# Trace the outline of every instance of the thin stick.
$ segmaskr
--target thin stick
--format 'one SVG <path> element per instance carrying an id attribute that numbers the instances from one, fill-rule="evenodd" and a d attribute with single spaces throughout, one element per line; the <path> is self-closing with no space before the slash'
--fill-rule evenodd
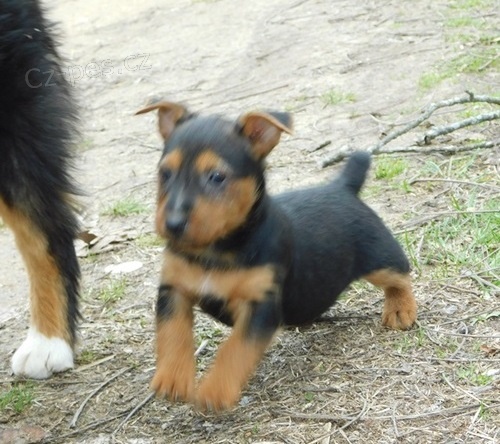
<path id="1" fill-rule="evenodd" d="M 309 153 L 312 153 L 322 149 L 326 147 L 327 146 L 329 146 L 332 142 L 331 140 L 327 140 L 316 147 L 309 151 Z"/>
<path id="2" fill-rule="evenodd" d="M 432 103 L 423 110 L 421 116 L 399 129 L 390 133 L 379 141 L 378 143 L 367 148 L 366 151 L 372 154 L 377 154 L 390 151 L 381 151 L 381 148 L 402 135 L 405 134 L 418 126 L 428 119 L 437 110 L 441 108 L 454 106 L 459 104 L 483 102 L 500 105 L 500 98 L 483 95 L 476 95 L 470 91 L 466 91 L 467 96 L 460 96 L 434 103 Z M 323 168 L 334 164 L 346 158 L 352 151 L 350 148 L 344 148 L 333 156 L 323 161 L 322 166 Z M 496 115 L 490 119 L 499 118 L 495 113 L 491 113 Z M 465 126 L 471 125 L 475 123 L 468 123 Z M 472 119 L 466 119 L 464 122 L 470 121 Z M 459 126 L 457 129 L 464 126 Z M 449 132 L 456 130 L 452 129 Z M 475 122 L 479 123 L 481 120 Z"/>
<path id="3" fill-rule="evenodd" d="M 199 347 L 197 349 L 194 354 L 195 357 L 199 356 L 203 351 L 205 349 L 209 342 L 206 338 L 205 340 L 203 340 Z"/>
<path id="4" fill-rule="evenodd" d="M 99 365 L 115 358 L 115 355 L 113 354 L 91 363 L 77 368 L 74 372 L 79 373 L 84 371 L 88 369 Z"/>
<path id="5" fill-rule="evenodd" d="M 448 357 L 451 359 L 455 358 L 458 354 L 464 345 L 466 341 L 466 339 L 465 335 L 469 334 L 468 333 L 468 328 L 465 323 L 462 323 L 463 328 L 465 328 L 465 332 L 466 332 L 460 343 L 457 347 L 456 350 Z"/>
<path id="6" fill-rule="evenodd" d="M 444 178 L 417 178 L 409 181 L 408 183 L 411 185 L 415 183 L 422 182 L 439 182 L 454 183 L 475 186 L 485 188 L 492 189 L 496 191 L 500 191 L 500 188 L 492 185 L 473 182 L 461 180 L 450 179 Z"/>
<path id="7" fill-rule="evenodd" d="M 72 420 L 69 425 L 70 428 L 74 428 L 82 412 L 89 400 L 99 392 L 110 383 L 117 378 L 130 369 L 130 367 L 121 370 L 105 381 L 100 385 L 86 397 L 75 413 Z"/>
<path id="8" fill-rule="evenodd" d="M 479 296 L 481 293 L 475 290 L 473 290 L 449 284 L 445 284 L 441 286 L 444 289 L 448 289 L 453 291 L 457 293 L 466 293 L 471 294 L 475 296 Z M 452 320 L 454 321 L 444 322 L 447 323 L 454 323 L 458 321 Z M 475 316 L 470 316 L 473 317 Z"/>
<path id="9" fill-rule="evenodd" d="M 436 416 L 448 416 L 476 409 L 483 404 L 486 409 L 495 409 L 500 407 L 500 403 L 495 403 L 487 406 L 484 402 L 482 403 L 477 403 L 460 407 L 450 408 L 437 411 L 427 412 L 418 414 L 394 416 L 395 419 L 399 421 L 410 420 L 416 420 L 428 418 Z M 295 419 L 322 421 L 329 421 L 336 422 L 346 420 L 350 421 L 354 419 L 358 420 L 377 421 L 392 420 L 394 415 L 386 416 L 371 416 L 355 418 L 342 416 L 314 414 L 307 414 L 295 412 L 282 412 L 283 414 Z"/>
<path id="10" fill-rule="evenodd" d="M 414 145 L 407 147 L 388 148 L 383 150 L 381 149 L 376 152 L 371 152 L 372 155 L 385 154 L 395 154 L 399 153 L 410 154 L 412 153 L 425 154 L 439 153 L 444 154 L 456 154 L 462 152 L 486 148 L 491 148 L 495 146 L 494 142 L 488 141 L 478 143 L 469 145 L 459 146 L 450 145 L 444 146 L 435 146 L 423 148 L 419 146 Z M 350 156 L 353 151 L 349 148 L 342 148 L 337 153 L 326 159 L 320 164 L 324 168 L 330 166 L 339 162 Z"/>
<path id="11" fill-rule="evenodd" d="M 123 420 L 115 429 L 112 434 L 113 438 L 117 432 L 125 425 L 132 416 L 149 402 L 155 395 L 154 391 L 153 393 L 148 394 L 148 396 L 131 410 Z"/>
<path id="12" fill-rule="evenodd" d="M 442 322 L 436 325 L 440 326 L 452 324 L 454 324 L 458 322 L 462 322 L 473 318 L 478 318 L 486 315 L 490 315 L 495 311 L 494 307 L 493 309 L 484 311 L 477 313 L 475 313 L 459 319 L 455 319 L 447 321 Z M 453 288 L 453 286 L 445 284 L 444 288 L 449 287 Z M 455 288 L 461 290 L 460 286 Z M 480 293 L 471 293 L 477 295 Z M 465 289 L 463 289 L 463 291 L 468 291 Z"/>
<path id="13" fill-rule="evenodd" d="M 393 419 L 392 420 L 394 431 L 396 438 L 399 438 L 399 432 L 395 415 L 395 409 L 393 404 L 391 419 Z"/>
<path id="14" fill-rule="evenodd" d="M 449 421 L 449 418 L 442 418 L 440 419 L 427 422 L 426 421 L 426 425 L 423 427 L 415 427 L 411 429 L 413 430 L 402 432 L 399 434 L 398 438 L 402 438 L 409 435 L 414 435 L 416 431 L 421 431 L 425 430 L 428 431 L 430 426 L 433 426 L 441 423 L 445 421 Z M 454 416 L 454 419 L 463 416 L 471 414 L 467 411 L 462 413 L 461 413 Z"/>
<path id="15" fill-rule="evenodd" d="M 356 417 L 353 418 L 348 421 L 341 427 L 331 432 L 324 434 L 312 441 L 307 444 L 314 444 L 328 437 L 330 437 L 339 432 L 342 430 L 344 430 L 350 426 L 354 423 L 360 420 L 365 414 L 368 409 L 367 406 L 367 402 L 365 398 L 364 403 L 364 404 L 361 410 Z"/>
<path id="16" fill-rule="evenodd" d="M 368 403 L 366 399 L 365 398 L 363 407 L 359 414 L 356 417 L 349 421 L 340 428 L 341 430 L 345 430 L 346 429 L 354 423 L 360 420 L 364 417 L 366 412 L 368 409 Z"/>
<path id="17" fill-rule="evenodd" d="M 352 421 L 355 417 L 350 416 L 336 415 L 312 414 L 308 414 L 296 412 L 285 411 L 277 412 L 278 413 L 287 416 L 294 419 L 310 420 L 319 421 L 328 421 L 337 423 L 340 422 Z"/>
<path id="18" fill-rule="evenodd" d="M 487 148 L 493 148 L 495 145 L 495 143 L 491 141 L 485 141 L 477 143 L 468 145 L 458 146 L 454 145 L 436 146 L 429 147 L 423 148 L 416 145 L 412 145 L 408 147 L 404 147 L 388 148 L 384 150 L 380 150 L 376 153 L 371 154 L 388 154 L 407 153 L 430 154 L 434 153 L 449 154 L 449 155 L 472 150 Z"/>
<path id="19" fill-rule="evenodd" d="M 123 420 L 116 428 L 112 434 L 113 438 L 119 430 L 128 422 L 130 418 L 148 403 L 155 395 L 154 392 L 147 395 L 147 397 L 133 408 L 132 409 Z M 204 340 L 197 349 L 194 354 L 195 357 L 199 355 L 206 347 L 209 342 L 208 340 Z"/>
<path id="20" fill-rule="evenodd" d="M 436 329 L 432 329 L 432 331 L 438 334 L 443 334 L 448 336 L 459 337 L 470 339 L 500 339 L 500 335 L 477 335 L 465 333 L 463 334 L 437 330 Z"/>
<path id="21" fill-rule="evenodd" d="M 500 111 L 494 111 L 496 112 L 487 113 L 483 114 L 473 117 L 448 125 L 438 126 L 427 132 L 425 134 L 417 143 L 419 145 L 426 145 L 430 144 L 432 140 L 439 136 L 448 134 L 457 130 L 465 127 L 475 125 L 484 122 L 494 120 L 500 118 Z"/>
<path id="22" fill-rule="evenodd" d="M 466 97 L 457 97 L 430 104 L 421 116 L 401 129 L 393 132 L 389 134 L 378 143 L 367 149 L 372 153 L 377 153 L 380 149 L 382 147 L 398 137 L 408 132 L 422 123 L 426 120 L 437 110 L 441 108 L 454 106 L 458 104 L 482 102 L 491 103 L 500 105 L 500 98 L 490 96 L 480 95 L 476 96 L 472 92 L 466 91 L 467 95 Z"/>
<path id="23" fill-rule="evenodd" d="M 484 358 L 438 358 L 428 357 L 426 363 L 431 362 L 440 362 L 463 363 L 482 362 L 491 363 L 500 363 L 500 359 Z"/>
<path id="24" fill-rule="evenodd" d="M 42 442 L 46 443 L 54 441 L 61 442 L 65 438 L 72 437 L 70 436 L 75 436 L 84 432 L 95 428 L 99 426 L 113 421 L 125 415 L 123 411 L 122 413 L 116 415 L 112 417 L 97 421 L 91 423 L 84 427 L 69 433 L 63 435 L 59 435 L 45 440 Z"/>
<path id="25" fill-rule="evenodd" d="M 499 213 L 500 210 L 479 210 L 475 211 L 446 211 L 433 213 L 429 213 L 421 217 L 415 218 L 401 225 L 405 230 L 411 227 L 422 225 L 443 216 L 451 216 L 473 214 L 486 214 Z"/>
<path id="26" fill-rule="evenodd" d="M 465 395 L 466 396 L 473 399 L 475 401 L 479 403 L 481 403 L 481 399 L 477 398 L 477 397 L 458 386 L 454 386 L 443 373 L 441 376 L 450 388 L 455 391 L 459 391 Z"/>

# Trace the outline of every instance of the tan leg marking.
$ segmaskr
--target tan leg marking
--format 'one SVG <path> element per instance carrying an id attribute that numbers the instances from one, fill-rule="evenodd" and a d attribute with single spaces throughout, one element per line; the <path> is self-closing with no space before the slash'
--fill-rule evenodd
<path id="1" fill-rule="evenodd" d="M 193 336 L 193 322 L 192 301 L 179 295 L 176 301 L 175 313 L 171 317 L 165 320 L 160 319 L 157 323 L 156 350 L 157 356 L 156 371 L 150 386 L 159 396 L 166 397 L 172 400 L 191 401 L 193 397 L 195 377 L 194 345 Z"/>
<path id="2" fill-rule="evenodd" d="M 395 329 L 408 329 L 413 325 L 417 317 L 417 305 L 413 294 L 410 276 L 406 274 L 402 274 L 392 270 L 386 269 L 373 272 L 363 278 L 374 285 L 383 289 L 385 294 L 385 300 L 382 318 L 382 325 Z"/>
<path id="3" fill-rule="evenodd" d="M 10 208 L 0 199 L 0 214 L 6 223 L 13 230 L 18 248 L 23 258 L 30 279 L 30 300 L 32 325 L 41 333 L 49 338 L 54 337 L 62 338 L 71 344 L 71 340 L 67 320 L 67 302 L 60 272 L 53 258 L 48 251 L 48 243 L 42 232 L 23 214 L 18 210 Z"/>
<path id="4" fill-rule="evenodd" d="M 196 395 L 196 404 L 200 409 L 219 411 L 229 408 L 236 404 L 240 397 L 241 392 L 260 361 L 271 340 L 245 337 L 245 331 L 249 316 L 249 303 L 244 303 L 237 319 L 231 335 L 219 349 L 213 366 L 209 373 L 201 382 Z"/>

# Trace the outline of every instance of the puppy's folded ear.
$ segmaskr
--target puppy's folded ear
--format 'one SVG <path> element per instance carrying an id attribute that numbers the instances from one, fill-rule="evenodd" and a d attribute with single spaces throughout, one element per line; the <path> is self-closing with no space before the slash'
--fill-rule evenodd
<path id="1" fill-rule="evenodd" d="M 178 122 L 189 115 L 188 110 L 182 105 L 166 101 L 158 101 L 147 106 L 136 112 L 135 115 L 147 113 L 158 109 L 158 123 L 159 131 L 163 139 L 166 141 L 170 136 Z"/>
<path id="2" fill-rule="evenodd" d="M 290 114 L 282 112 L 250 112 L 243 115 L 237 120 L 241 128 L 241 132 L 251 141 L 253 155 L 259 160 L 265 158 L 278 143 L 282 132 L 291 134 L 292 130 L 292 118 Z"/>

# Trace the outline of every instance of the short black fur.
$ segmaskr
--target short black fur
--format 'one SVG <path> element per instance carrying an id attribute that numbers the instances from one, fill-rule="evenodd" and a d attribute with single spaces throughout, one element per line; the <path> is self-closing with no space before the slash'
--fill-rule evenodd
<path id="1" fill-rule="evenodd" d="M 152 383 L 153 389 L 162 396 L 190 400 L 192 395 L 191 347 L 179 351 L 176 332 L 190 341 L 187 330 L 193 328 L 188 317 L 182 322 L 168 323 L 173 314 L 164 300 L 166 285 L 175 288 L 175 297 L 186 298 L 185 309 L 195 304 L 220 321 L 234 327 L 229 339 L 222 345 L 212 368 L 200 384 L 194 397 L 199 407 L 220 410 L 235 404 L 252 370 L 258 363 L 280 325 L 294 325 L 312 322 L 329 308 L 352 281 L 362 277 L 385 291 L 382 324 L 391 328 L 406 329 L 412 326 L 416 318 L 416 305 L 408 273 L 409 264 L 400 246 L 378 216 L 358 196 L 371 162 L 368 153 L 353 153 L 337 179 L 323 185 L 286 193 L 273 197 L 267 194 L 264 175 L 265 159 L 277 144 L 282 133 L 291 131 L 291 116 L 285 113 L 251 112 L 244 114 L 234 123 L 216 116 L 202 117 L 189 114 L 185 107 L 166 101 L 141 109 L 138 114 L 158 110 L 160 133 L 165 141 L 163 157 L 160 163 L 156 225 L 158 233 L 167 240 L 157 310 L 157 370 Z M 215 188 L 205 187 L 204 177 L 224 177 Z M 182 228 L 168 223 L 178 212 L 183 214 Z M 184 365 L 181 369 L 171 358 L 175 354 Z"/>
<path id="2" fill-rule="evenodd" d="M 185 161 L 183 168 L 185 178 L 183 184 L 191 181 L 192 163 L 198 154 L 206 149 L 212 150 L 231 165 L 237 178 L 252 176 L 257 182 L 257 197 L 254 205 L 243 224 L 210 247 L 210 255 L 193 256 L 170 246 L 172 251 L 208 269 L 220 267 L 219 255 L 229 253 L 235 258 L 232 267 L 248 268 L 271 264 L 276 268 L 279 281 L 281 306 L 280 321 L 287 325 L 309 323 L 325 312 L 352 281 L 377 270 L 390 269 L 402 274 L 409 273 L 409 263 L 400 246 L 379 217 L 358 196 L 370 165 L 370 155 L 365 152 L 354 152 L 339 176 L 328 184 L 285 193 L 271 198 L 266 192 L 263 160 L 251 156 L 251 142 L 242 133 L 242 128 L 217 116 L 204 117 L 192 115 L 180 123 L 165 144 L 164 155 L 174 149 L 181 148 Z M 231 324 L 232 319 L 223 302 L 211 298 L 202 300 L 201 308 L 223 322 Z M 270 113 L 272 117 L 288 122 L 288 114 Z M 268 316 L 264 310 L 257 310 L 260 316 Z"/>
<path id="3" fill-rule="evenodd" d="M 288 326 L 312 322 L 330 307 L 351 282 L 376 270 L 389 269 L 404 274 L 409 272 L 409 263 L 401 247 L 381 220 L 357 195 L 365 179 L 370 163 L 369 153 L 357 152 L 351 156 L 339 177 L 325 185 L 289 192 L 273 197 L 264 195 L 249 216 L 244 234 L 240 233 L 236 240 L 234 234 L 216 243 L 215 248 L 221 251 L 228 250 L 235 252 L 239 266 L 250 267 L 272 263 L 287 271 L 283 273 L 281 301 L 282 322 Z M 220 320 L 227 323 L 228 315 L 224 310 L 223 304 L 213 302 L 201 307 Z M 253 218 L 258 218 L 259 223 L 254 223 Z"/>

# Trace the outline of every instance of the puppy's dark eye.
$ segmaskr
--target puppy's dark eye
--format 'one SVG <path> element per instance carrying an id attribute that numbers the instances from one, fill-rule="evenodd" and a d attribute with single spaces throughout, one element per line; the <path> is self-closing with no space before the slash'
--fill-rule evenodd
<path id="1" fill-rule="evenodd" d="M 211 171 L 213 172 L 209 172 L 207 178 L 209 183 L 216 186 L 222 185 L 225 182 L 226 178 L 226 174 L 222 172 L 218 171 Z"/>

